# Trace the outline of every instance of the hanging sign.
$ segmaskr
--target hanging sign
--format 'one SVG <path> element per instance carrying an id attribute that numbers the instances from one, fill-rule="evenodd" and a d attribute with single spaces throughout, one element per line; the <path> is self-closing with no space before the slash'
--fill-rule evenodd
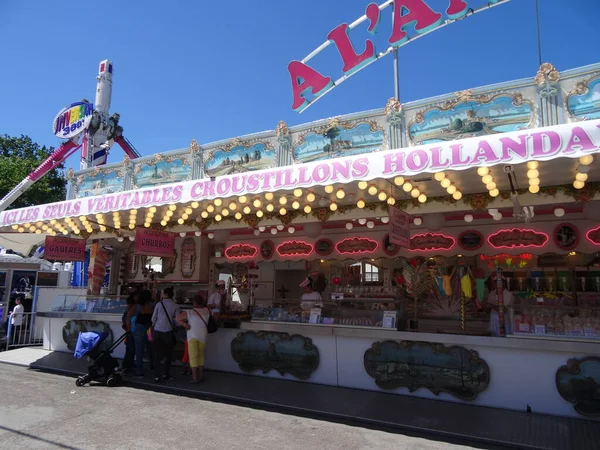
<path id="1" fill-rule="evenodd" d="M 254 246 L 247 244 L 236 244 L 229 247 L 225 250 L 225 256 L 229 259 L 244 259 L 251 258 L 255 257 L 259 250 Z"/>
<path id="2" fill-rule="evenodd" d="M 301 61 L 292 61 L 288 66 L 292 86 L 293 100 L 292 109 L 301 113 L 312 103 L 351 76 L 375 61 L 420 36 L 431 32 L 441 27 L 465 18 L 467 14 L 472 15 L 500 4 L 508 2 L 510 0 L 448 0 L 445 10 L 434 9 L 432 0 L 388 0 L 381 4 L 371 3 L 366 6 L 365 15 L 350 24 L 342 23 L 329 33 L 325 42 Z M 365 50 L 358 54 L 348 34 L 365 21 L 369 35 L 363 32 L 363 36 L 371 37 L 377 34 L 382 12 L 391 6 L 392 13 L 390 18 L 392 31 L 384 45 L 389 49 L 381 53 L 376 52 L 375 44 L 371 39 L 359 40 L 359 47 Z M 330 46 L 334 45 L 343 64 L 342 75 L 335 83 L 330 76 L 325 76 L 306 64 L 312 58 Z M 312 99 L 307 98 L 308 93 L 312 94 Z"/>
<path id="3" fill-rule="evenodd" d="M 175 248 L 174 247 L 175 235 L 172 233 L 162 231 L 150 230 L 143 228 L 138 228 L 136 231 L 136 254 L 139 255 L 163 257 L 173 257 Z"/>
<path id="4" fill-rule="evenodd" d="M 396 244 L 405 248 L 410 248 L 410 215 L 394 206 L 388 206 L 389 224 L 389 240 L 391 244 Z"/>
<path id="5" fill-rule="evenodd" d="M 488 239 L 488 243 L 495 248 L 510 248 L 533 247 L 543 247 L 548 241 L 549 237 L 545 233 L 539 232 L 529 229 L 515 229 L 502 230 L 489 236 Z"/>
<path id="6" fill-rule="evenodd" d="M 441 234 L 427 233 L 413 236 L 410 241 L 410 251 L 420 251 L 443 250 L 450 250 L 455 244 L 455 239 L 451 237 Z"/>
<path id="7" fill-rule="evenodd" d="M 58 261 L 75 261 L 82 262 L 84 261 L 86 245 L 86 240 L 82 239 L 77 239 L 55 236 L 46 236 L 44 248 L 44 259 Z"/>
<path id="8" fill-rule="evenodd" d="M 372 253 L 376 251 L 378 247 L 378 242 L 371 239 L 355 237 L 342 240 L 336 244 L 336 249 L 338 253 L 343 254 L 351 254 Z"/>

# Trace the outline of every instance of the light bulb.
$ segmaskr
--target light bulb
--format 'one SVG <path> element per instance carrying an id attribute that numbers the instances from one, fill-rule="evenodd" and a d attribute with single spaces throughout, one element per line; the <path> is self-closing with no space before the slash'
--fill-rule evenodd
<path id="1" fill-rule="evenodd" d="M 381 201 L 385 201 L 387 199 L 387 195 L 384 191 L 380 191 L 378 195 L 378 199 Z"/>
<path id="2" fill-rule="evenodd" d="M 314 202 L 316 198 L 316 197 L 312 192 L 310 193 L 306 196 L 307 201 L 310 202 Z"/>
<path id="3" fill-rule="evenodd" d="M 260 235 L 260 231 L 258 230 L 254 230 L 253 233 L 255 236 L 259 236 Z"/>
<path id="4" fill-rule="evenodd" d="M 387 202 L 387 204 L 392 206 L 396 204 L 396 199 L 395 201 L 394 197 L 388 197 Z"/>
<path id="5" fill-rule="evenodd" d="M 565 210 L 562 208 L 556 208 L 554 211 L 554 215 L 557 217 L 563 217 L 565 214 Z"/>
<path id="6" fill-rule="evenodd" d="M 214 206 L 211 204 L 209 204 L 206 209 L 209 213 L 213 213 L 215 210 Z"/>
<path id="7" fill-rule="evenodd" d="M 225 210 L 224 208 L 221 212 L 222 216 L 226 216 L 225 217 L 229 215 L 229 210 L 225 208 Z"/>
<path id="8" fill-rule="evenodd" d="M 439 182 L 440 182 L 447 177 L 446 176 L 444 172 L 438 172 L 434 174 L 434 179 Z"/>
<path id="9" fill-rule="evenodd" d="M 338 209 L 338 205 L 335 203 L 331 203 L 330 206 L 329 205 L 331 211 L 336 211 Z"/>
<path id="10" fill-rule="evenodd" d="M 588 177 L 588 174 L 586 173 L 577 173 L 575 179 L 578 181 L 583 181 L 583 182 L 587 181 Z"/>
<path id="11" fill-rule="evenodd" d="M 416 226 L 420 226 L 421 225 L 423 221 L 422 222 L 422 218 L 418 217 L 414 218 L 413 222 Z"/>
<path id="12" fill-rule="evenodd" d="M 298 201 L 294 201 L 292 204 L 292 208 L 295 209 L 299 209 L 300 207 L 300 203 Z"/>
<path id="13" fill-rule="evenodd" d="M 585 186 L 585 182 L 577 180 L 576 179 L 573 183 L 573 187 L 576 189 L 581 189 Z"/>
<path id="14" fill-rule="evenodd" d="M 343 189 L 338 189 L 338 191 L 336 193 L 336 197 L 339 199 L 343 199 L 345 197 L 345 193 Z"/>
<path id="15" fill-rule="evenodd" d="M 348 230 L 352 230 L 353 228 L 353 224 L 350 222 L 348 222 L 345 224 L 345 228 Z"/>
<path id="16" fill-rule="evenodd" d="M 499 191 L 498 189 L 494 189 L 490 191 L 489 194 L 492 197 L 497 197 L 499 195 Z"/>
<path id="17" fill-rule="evenodd" d="M 261 199 L 255 199 L 253 202 L 253 206 L 256 208 L 260 208 L 262 204 L 260 200 Z"/>
<path id="18" fill-rule="evenodd" d="M 184 213 L 184 215 L 183 213 L 181 217 L 183 220 L 187 220 L 189 217 L 189 215 Z"/>
<path id="19" fill-rule="evenodd" d="M 220 221 L 222 220 L 222 216 L 220 214 L 216 214 L 218 215 L 215 215 L 215 221 L 219 222 Z"/>
<path id="20" fill-rule="evenodd" d="M 357 203 L 357 207 L 360 209 L 363 209 L 365 207 L 365 203 L 364 200 L 360 199 Z"/>
<path id="21" fill-rule="evenodd" d="M 502 213 L 500 212 L 499 212 L 493 216 L 493 219 L 497 221 L 501 220 L 503 217 Z"/>
<path id="22" fill-rule="evenodd" d="M 527 164 L 527 168 L 530 170 L 534 170 L 538 169 L 539 165 L 538 161 L 529 161 Z"/>
<path id="23" fill-rule="evenodd" d="M 479 167 L 477 171 L 478 175 L 482 177 L 488 174 L 489 174 L 490 170 L 489 168 L 485 167 Z"/>
<path id="24" fill-rule="evenodd" d="M 362 190 L 363 190 L 367 189 L 368 185 L 369 184 L 365 181 L 360 181 L 358 184 L 358 188 Z"/>
<path id="25" fill-rule="evenodd" d="M 368 221 L 367 224 L 366 224 L 369 229 L 373 229 L 375 225 L 373 221 Z"/>
<path id="26" fill-rule="evenodd" d="M 296 229 L 295 231 L 295 227 L 291 226 L 288 228 L 288 232 L 291 234 L 295 233 Z"/>
<path id="27" fill-rule="evenodd" d="M 381 217 L 381 222 L 385 224 L 389 223 L 389 217 L 385 216 L 383 217 Z"/>
<path id="28" fill-rule="evenodd" d="M 200 231 L 196 231 L 194 232 L 195 236 L 196 236 L 198 237 L 202 235 L 202 232 Z"/>
<path id="29" fill-rule="evenodd" d="M 446 178 L 440 182 L 440 185 L 444 188 L 448 188 L 451 184 L 451 183 L 450 179 Z"/>
<path id="30" fill-rule="evenodd" d="M 280 224 L 281 225 L 277 225 L 276 227 L 278 231 L 283 231 L 284 229 L 284 225 Z"/>
<path id="31" fill-rule="evenodd" d="M 528 170 L 527 175 L 528 179 L 537 178 L 539 177 L 539 171 L 535 169 L 531 169 L 533 170 Z"/>
<path id="32" fill-rule="evenodd" d="M 539 185 L 530 185 L 529 188 L 529 192 L 533 194 L 537 194 L 540 190 L 540 189 Z"/>
<path id="33" fill-rule="evenodd" d="M 377 187 L 373 185 L 371 185 L 368 190 L 368 193 L 371 195 L 376 195 L 378 191 L 377 192 Z"/>
<path id="34" fill-rule="evenodd" d="M 184 224 L 184 220 L 181 218 L 177 220 L 178 224 L 182 225 Z M 220 217 L 219 215 L 218 217 Z M 220 220 L 219 218 L 218 220 Z"/>
<path id="35" fill-rule="evenodd" d="M 271 192 L 267 192 L 265 195 L 265 199 L 269 201 L 273 200 L 274 196 L 275 195 Z"/>
<path id="36" fill-rule="evenodd" d="M 270 203 L 268 204 L 267 204 L 266 208 L 268 212 L 273 212 L 274 210 L 274 205 Z"/>
<path id="37" fill-rule="evenodd" d="M 427 200 L 427 196 L 424 194 L 420 194 L 418 197 L 418 201 L 421 203 L 425 203 Z"/>
<path id="38" fill-rule="evenodd" d="M 306 205 L 304 208 L 304 212 L 307 214 L 311 213 L 312 209 L 310 205 Z"/>
<path id="39" fill-rule="evenodd" d="M 237 208 L 237 204 L 235 202 L 231 202 L 228 207 L 231 211 L 235 211 Z"/>
<path id="40" fill-rule="evenodd" d="M 410 193 L 410 195 L 414 198 L 418 198 L 420 194 L 420 190 L 416 188 L 413 188 Z"/>
<path id="41" fill-rule="evenodd" d="M 489 191 L 496 189 L 497 186 L 495 182 L 491 182 L 486 185 L 486 189 Z"/>
<path id="42" fill-rule="evenodd" d="M 462 197 L 462 193 L 459 191 L 457 191 L 452 194 L 454 200 L 458 200 L 457 201 L 461 199 Z"/>
<path id="43" fill-rule="evenodd" d="M 490 175 L 488 174 L 482 177 L 482 182 L 487 185 L 488 184 L 493 181 L 493 177 Z"/>
<path id="44" fill-rule="evenodd" d="M 256 213 L 256 215 L 258 218 L 262 218 L 264 215 L 263 211 L 262 210 L 258 210 Z"/>
<path id="45" fill-rule="evenodd" d="M 207 211 L 202 211 L 201 216 L 202 218 L 206 219 L 208 216 L 209 215 Z"/>
<path id="46" fill-rule="evenodd" d="M 469 214 L 466 214 L 464 217 L 464 221 L 468 223 L 470 223 L 472 222 L 474 218 L 473 215 Z"/>
<path id="47" fill-rule="evenodd" d="M 287 212 L 286 208 L 282 207 L 281 209 L 280 207 L 279 214 L 283 216 L 283 214 L 284 216 Z"/>
<path id="48" fill-rule="evenodd" d="M 540 185 L 540 181 L 539 178 L 533 178 L 529 180 L 529 185 L 532 186 L 538 186 Z"/>
<path id="49" fill-rule="evenodd" d="M 199 206 L 199 202 L 195 201 L 191 203 L 191 207 L 194 209 L 197 209 Z M 155 212 L 154 210 L 153 212 Z"/>
<path id="50" fill-rule="evenodd" d="M 163 220 L 163 221 L 160 222 L 161 226 L 163 226 L 163 227 L 167 225 L 167 222 Z"/>
<path id="51" fill-rule="evenodd" d="M 270 230 L 271 234 L 276 235 L 278 230 L 275 228 L 273 228 Z"/>
<path id="52" fill-rule="evenodd" d="M 279 202 L 282 206 L 283 205 L 287 204 L 287 198 L 285 196 L 281 196 L 279 200 Z"/>
<path id="53" fill-rule="evenodd" d="M 214 200 L 214 205 L 218 207 L 222 205 L 222 200 L 218 198 Z"/>
<path id="54" fill-rule="evenodd" d="M 209 239 L 213 239 L 215 235 L 214 234 L 213 232 L 209 232 L 207 236 L 208 236 Z"/>
<path id="55" fill-rule="evenodd" d="M 412 190 L 412 184 L 409 182 L 405 182 L 403 185 L 403 190 L 408 193 L 409 192 Z"/>
<path id="56" fill-rule="evenodd" d="M 592 163 L 594 160 L 594 159 L 593 155 L 586 155 L 579 158 L 580 165 L 581 164 L 585 166 L 592 164 Z"/>
<path id="57" fill-rule="evenodd" d="M 360 218 L 359 220 L 358 218 L 358 223 L 361 225 L 365 225 L 367 221 L 368 220 L 364 218 Z"/>
<path id="58" fill-rule="evenodd" d="M 450 185 L 447 189 L 447 193 L 451 195 L 458 191 L 455 185 Z"/>
<path id="59" fill-rule="evenodd" d="M 245 196 L 241 196 L 238 198 L 238 202 L 242 204 L 246 203 L 247 201 L 247 197 Z M 265 193 L 265 197 L 267 196 Z"/>
<path id="60" fill-rule="evenodd" d="M 334 191 L 334 187 L 331 185 L 326 185 L 324 189 L 326 193 L 330 194 Z"/>
<path id="61" fill-rule="evenodd" d="M 192 208 L 189 207 L 185 209 L 185 213 L 189 215 L 192 214 L 193 211 Z"/>
<path id="62" fill-rule="evenodd" d="M 252 209 L 248 206 L 245 206 L 243 212 L 246 214 L 250 214 L 251 210 Z"/>
<path id="63" fill-rule="evenodd" d="M 399 186 L 403 185 L 405 181 L 404 177 L 399 176 L 394 178 L 394 183 L 398 186 Z"/>
<path id="64" fill-rule="evenodd" d="M 301 189 L 298 188 L 293 191 L 294 196 L 298 198 L 301 197 L 303 193 Z"/>

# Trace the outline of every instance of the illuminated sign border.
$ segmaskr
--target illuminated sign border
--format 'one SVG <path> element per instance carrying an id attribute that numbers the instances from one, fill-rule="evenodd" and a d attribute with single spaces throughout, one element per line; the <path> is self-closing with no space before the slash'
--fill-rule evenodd
<path id="1" fill-rule="evenodd" d="M 254 246 L 247 244 L 236 244 L 227 248 L 224 252 L 225 256 L 229 259 L 243 259 L 254 258 L 258 252 L 258 248 Z M 240 256 L 230 256 L 231 251 L 238 249 L 243 249 L 249 250 L 249 254 L 244 255 Z"/>
<path id="2" fill-rule="evenodd" d="M 450 236 L 438 233 L 424 233 L 422 234 L 417 234 L 411 237 L 410 242 L 411 246 L 408 250 L 412 252 L 416 252 L 420 251 L 422 252 L 429 251 L 448 251 L 452 249 L 456 244 L 456 239 Z M 431 237 L 438 238 L 438 237 L 449 241 L 451 242 L 449 246 L 428 247 L 424 248 L 412 248 L 413 240 L 420 237 L 430 237 Z"/>
<path id="3" fill-rule="evenodd" d="M 533 247 L 540 248 L 545 246 L 548 242 L 550 238 L 546 233 L 530 229 L 511 228 L 507 229 L 501 230 L 488 236 L 487 241 L 489 245 L 496 249 L 507 248 L 522 248 Z M 508 246 L 502 245 L 498 246 L 493 244 L 491 240 L 493 237 L 503 233 L 509 233 L 514 231 L 517 231 L 521 233 L 525 233 L 527 232 L 532 233 L 535 235 L 540 235 L 544 237 L 544 241 L 541 245 L 531 244 L 524 244 L 512 245 Z"/>
<path id="4" fill-rule="evenodd" d="M 350 238 L 347 238 L 337 243 L 336 243 L 335 247 L 336 251 L 340 254 L 347 255 L 352 255 L 361 254 L 372 253 L 376 252 L 379 247 L 379 243 L 377 241 L 367 238 L 354 237 Z M 367 242 L 374 245 L 374 248 L 371 250 L 344 251 L 340 251 L 340 246 L 344 244 L 344 243 L 349 241 L 358 242 Z"/>
<path id="5" fill-rule="evenodd" d="M 290 240 L 282 243 L 277 246 L 276 251 L 279 256 L 308 256 L 312 254 L 314 250 L 314 246 L 308 242 L 296 240 Z M 291 244 L 300 244 L 307 247 L 307 251 L 301 252 L 303 251 L 296 251 L 288 253 L 282 253 L 281 248 L 284 246 Z"/>

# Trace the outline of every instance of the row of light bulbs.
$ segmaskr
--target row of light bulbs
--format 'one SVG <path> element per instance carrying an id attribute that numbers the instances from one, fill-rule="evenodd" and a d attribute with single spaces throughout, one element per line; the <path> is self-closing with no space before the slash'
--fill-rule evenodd
<path id="1" fill-rule="evenodd" d="M 499 195 L 499 191 L 495 182 L 492 176 L 488 167 L 481 167 L 476 171 L 481 178 L 482 183 L 484 184 L 488 192 L 491 197 L 496 197 Z"/>
<path id="2" fill-rule="evenodd" d="M 448 194 L 452 195 L 453 199 L 457 201 L 461 199 L 463 195 L 458 189 L 451 181 L 444 172 L 438 172 L 434 174 L 434 179 L 439 182 L 442 187 L 445 188 Z"/>
<path id="3" fill-rule="evenodd" d="M 575 179 L 572 186 L 576 189 L 583 189 L 588 178 L 588 174 L 590 170 L 590 165 L 593 163 L 594 159 L 593 155 L 586 155 L 579 158 L 579 164 L 580 164 L 577 168 L 577 172 L 575 176 Z"/>

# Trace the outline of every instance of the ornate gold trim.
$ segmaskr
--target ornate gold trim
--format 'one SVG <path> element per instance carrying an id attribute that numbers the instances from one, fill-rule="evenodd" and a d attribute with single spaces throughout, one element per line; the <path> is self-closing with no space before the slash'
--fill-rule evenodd
<path id="1" fill-rule="evenodd" d="M 391 97 L 387 102 L 385 107 L 384 110 L 385 115 L 390 115 L 394 113 L 400 113 L 402 110 L 402 105 L 399 100 L 394 97 Z"/>
<path id="2" fill-rule="evenodd" d="M 192 139 L 191 143 L 190 144 L 190 152 L 193 153 L 198 153 L 202 150 L 201 149 L 196 139 Z"/>
<path id="3" fill-rule="evenodd" d="M 276 134 L 278 137 L 283 136 L 287 136 L 290 134 L 289 129 L 285 121 L 281 120 L 278 124 L 276 128 Z"/>

